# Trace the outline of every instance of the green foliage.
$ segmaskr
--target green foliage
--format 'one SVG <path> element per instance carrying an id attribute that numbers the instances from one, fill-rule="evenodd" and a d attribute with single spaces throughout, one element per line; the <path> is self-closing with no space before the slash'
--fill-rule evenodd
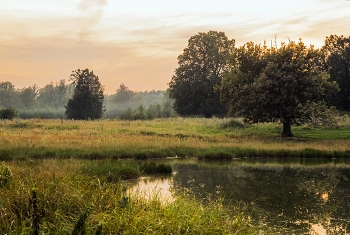
<path id="1" fill-rule="evenodd" d="M 13 84 L 11 82 L 7 81 L 5 82 L 1 82 L 0 85 L 0 107 L 8 108 L 13 107 L 17 107 L 19 104 L 20 103 L 19 94 L 15 89 Z"/>
<path id="2" fill-rule="evenodd" d="M 17 129 L 26 129 L 41 128 L 44 126 L 40 124 L 34 124 L 26 122 L 18 121 L 13 122 L 15 123 L 11 123 L 7 126 L 10 128 Z"/>
<path id="3" fill-rule="evenodd" d="M 311 114 L 308 119 L 307 123 L 311 126 L 318 126 L 326 128 L 330 128 L 334 129 L 338 127 L 339 119 L 339 113 L 334 106 L 330 107 L 331 108 L 327 107 L 327 106 L 325 102 L 312 103 L 311 102 L 307 104 L 304 106 L 308 109 L 307 112 L 311 113 Z"/>
<path id="4" fill-rule="evenodd" d="M 105 100 L 104 104 L 106 107 L 105 118 L 115 118 L 117 117 L 123 120 L 136 120 L 143 119 L 144 115 L 139 116 L 136 118 L 134 118 L 134 114 L 136 114 L 140 107 L 142 105 L 146 114 L 146 120 L 151 120 L 155 118 L 168 117 L 172 117 L 176 115 L 174 111 L 171 106 L 173 102 L 165 91 L 148 91 L 142 92 L 132 91 L 123 84 L 122 84 L 120 88 L 118 89 L 116 94 L 110 95 L 105 96 Z"/>
<path id="5" fill-rule="evenodd" d="M 36 100 L 38 92 L 38 89 L 37 85 L 35 85 L 25 88 L 23 88 L 20 93 L 21 102 L 25 109 L 26 108 L 31 108 L 35 106 L 36 104 Z"/>
<path id="6" fill-rule="evenodd" d="M 143 106 L 144 105 L 140 105 L 135 111 L 133 115 L 135 121 L 136 120 L 145 120 L 147 119 L 147 115 Z"/>
<path id="7" fill-rule="evenodd" d="M 89 69 L 82 70 L 78 69 L 71 74 L 71 79 L 75 87 L 73 98 L 69 99 L 66 108 L 66 112 L 67 118 L 72 119 L 84 120 L 91 119 L 97 119 L 101 118 L 104 110 L 103 105 L 104 96 L 103 95 L 103 88 L 100 83 L 98 77 L 91 71 L 90 73 Z"/>
<path id="8" fill-rule="evenodd" d="M 64 105 L 61 107 L 57 108 L 49 107 L 45 108 L 41 108 L 37 107 L 38 108 L 28 109 L 24 108 L 19 110 L 19 115 L 21 118 L 22 119 L 31 119 L 35 118 L 48 119 L 56 119 L 54 118 L 60 119 L 64 119 L 66 118 Z"/>
<path id="9" fill-rule="evenodd" d="M 194 36 L 189 39 L 187 48 L 185 48 L 183 53 L 178 58 L 179 67 L 175 70 L 175 74 L 170 81 L 168 90 L 171 99 L 175 100 L 173 107 L 176 112 L 181 116 L 202 115 L 206 117 L 210 117 L 215 114 L 218 115 L 224 114 L 226 111 L 225 107 L 220 104 L 220 95 L 214 91 L 214 86 L 220 84 L 223 75 L 228 68 L 229 57 L 234 45 L 234 40 L 228 40 L 227 36 L 222 32 L 210 31 L 207 33 L 200 33 Z"/>
<path id="10" fill-rule="evenodd" d="M 114 99 L 116 103 L 125 103 L 129 105 L 130 105 L 130 102 L 135 94 L 135 92 L 130 90 L 127 86 L 122 83 L 118 89 L 117 90 L 115 96 L 114 94 Z"/>
<path id="11" fill-rule="evenodd" d="M 52 81 L 49 85 L 48 83 L 44 88 L 38 90 L 37 105 L 39 109 L 45 109 L 43 108 L 50 109 L 48 108 L 55 109 L 62 109 L 67 104 L 68 100 L 71 96 L 70 92 L 71 92 L 72 85 L 67 85 L 65 80 L 60 80 L 59 82 L 54 85 Z M 64 115 L 64 110 L 63 112 L 61 111 Z"/>
<path id="12" fill-rule="evenodd" d="M 17 117 L 19 116 L 17 110 L 13 108 L 4 108 L 6 109 L 1 109 L 0 112 L 0 119 L 3 119 L 12 120 Z"/>
<path id="13" fill-rule="evenodd" d="M 122 113 L 120 117 L 121 120 L 134 120 L 133 112 L 132 111 L 130 107 Z"/>
<path id="14" fill-rule="evenodd" d="M 339 36 L 335 35 L 331 35 L 328 37 L 326 37 L 325 44 L 322 48 L 323 56 L 323 63 L 324 69 L 328 72 L 330 76 L 330 80 L 336 82 L 340 88 L 337 92 L 331 91 L 327 91 L 327 99 L 328 103 L 343 111 L 350 111 L 350 52 L 350 37 Z"/>
<path id="15" fill-rule="evenodd" d="M 122 120 L 152 120 L 156 118 L 167 118 L 176 116 L 173 111 L 171 107 L 170 101 L 165 101 L 162 106 L 159 104 L 154 105 L 150 105 L 146 111 L 143 106 L 144 105 L 141 105 L 134 110 L 133 111 L 130 107 L 123 112 L 120 116 L 119 118 Z"/>
<path id="16" fill-rule="evenodd" d="M 229 120 L 223 123 L 222 123 L 221 127 L 224 128 L 244 128 L 245 126 L 245 124 L 238 120 L 234 119 L 229 119 Z"/>
<path id="17" fill-rule="evenodd" d="M 336 85 L 328 81 L 328 75 L 321 70 L 318 64 L 320 56 L 319 51 L 314 49 L 313 47 L 307 48 L 301 40 L 297 43 L 291 42 L 288 44 L 282 44 L 280 48 L 274 48 L 268 49 L 266 45 L 262 47 L 249 45 L 250 50 L 243 50 L 248 46 L 243 46 L 239 51 L 238 55 L 235 59 L 231 71 L 227 73 L 220 86 L 217 88 L 220 92 L 222 102 L 228 105 L 230 114 L 233 115 L 243 116 L 248 123 L 269 122 L 280 122 L 284 124 L 283 129 L 282 136 L 294 136 L 291 132 L 290 125 L 294 123 L 298 124 L 304 123 L 312 117 L 314 109 L 308 109 L 306 108 L 311 102 L 313 107 L 319 105 L 316 101 L 321 99 L 326 89 L 336 89 Z M 244 65 L 242 71 L 240 68 L 240 64 Z M 248 60 L 250 67 L 246 66 Z M 261 63 L 257 63 L 261 57 Z M 251 50 L 256 51 L 251 54 Z M 255 60 L 250 58 L 255 56 Z"/>

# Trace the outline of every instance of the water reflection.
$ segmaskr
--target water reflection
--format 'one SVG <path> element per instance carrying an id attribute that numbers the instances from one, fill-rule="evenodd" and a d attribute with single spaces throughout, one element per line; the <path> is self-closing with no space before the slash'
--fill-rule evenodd
<path id="1" fill-rule="evenodd" d="M 155 199 L 159 199 L 163 203 L 169 203 L 174 201 L 175 197 L 173 194 L 173 177 L 164 178 L 152 177 L 142 177 L 136 181 L 129 181 L 128 184 L 129 188 L 127 193 L 132 197 L 136 197 L 144 199 L 148 201 Z"/>
<path id="2" fill-rule="evenodd" d="M 162 193 L 174 196 L 182 193 L 183 189 L 188 189 L 197 199 L 205 202 L 210 198 L 220 197 L 228 208 L 242 204 L 247 205 L 248 212 L 255 222 L 275 229 L 283 234 L 350 234 L 350 162 L 338 162 L 334 160 L 308 160 L 304 159 L 298 160 L 279 160 L 256 159 L 252 160 L 241 160 L 226 162 L 208 162 L 192 160 L 172 160 L 173 169 L 177 172 L 169 179 L 160 181 L 140 180 L 139 187 L 154 187 L 156 191 L 162 189 Z"/>

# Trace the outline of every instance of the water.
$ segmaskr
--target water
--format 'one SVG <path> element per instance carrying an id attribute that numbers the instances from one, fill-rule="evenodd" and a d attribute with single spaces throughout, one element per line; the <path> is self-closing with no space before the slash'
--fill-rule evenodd
<path id="1" fill-rule="evenodd" d="M 167 160 L 173 167 L 174 172 L 171 177 L 163 178 L 144 178 L 140 180 L 129 191 L 144 196 L 155 194 L 166 202 L 170 202 L 185 190 L 203 203 L 220 198 L 228 209 L 238 205 L 245 207 L 253 222 L 269 228 L 284 234 L 350 234 L 350 160 L 344 160 L 307 159 L 287 160 L 265 159 L 247 159 L 225 162 L 199 161 L 192 159 L 176 160 Z"/>

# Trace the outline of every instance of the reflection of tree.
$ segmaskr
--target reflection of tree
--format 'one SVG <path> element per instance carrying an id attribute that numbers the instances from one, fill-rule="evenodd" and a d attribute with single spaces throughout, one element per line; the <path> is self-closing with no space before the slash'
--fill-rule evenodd
<path id="1" fill-rule="evenodd" d="M 310 224 L 321 224 L 331 234 L 337 229 L 343 229 L 347 227 L 350 204 L 346 200 L 349 195 L 349 187 L 347 177 L 350 178 L 350 170 L 331 167 L 253 167 L 248 166 L 244 167 L 222 167 L 224 168 L 205 167 L 197 165 L 176 166 L 177 173 L 174 179 L 174 185 L 191 189 L 199 199 L 206 198 L 208 193 L 215 195 L 220 191 L 220 195 L 224 197 L 226 202 L 235 205 L 242 202 L 246 204 L 253 219 L 262 223 L 304 233 L 310 231 Z"/>
<path id="2" fill-rule="evenodd" d="M 328 200 L 336 201 L 338 206 L 335 209 L 330 216 L 328 223 L 325 223 L 324 226 L 327 230 L 328 234 L 350 234 L 350 221 L 349 217 L 350 213 L 350 187 L 349 183 L 350 175 L 350 171 L 347 167 L 339 170 L 341 177 L 339 182 L 332 195 L 330 195 Z"/>
<path id="3" fill-rule="evenodd" d="M 298 230 L 308 230 L 310 224 L 316 224 L 320 222 L 325 222 L 331 213 L 337 205 L 334 201 L 325 200 L 325 195 L 331 194 L 339 181 L 339 172 L 333 168 L 333 169 L 314 168 L 305 170 L 296 168 L 285 167 L 281 171 L 251 168 L 246 168 L 247 177 L 232 177 L 230 182 L 233 187 L 232 196 L 241 201 L 248 203 L 253 203 L 257 208 L 262 210 L 267 223 L 272 223 L 284 227 L 289 227 Z"/>

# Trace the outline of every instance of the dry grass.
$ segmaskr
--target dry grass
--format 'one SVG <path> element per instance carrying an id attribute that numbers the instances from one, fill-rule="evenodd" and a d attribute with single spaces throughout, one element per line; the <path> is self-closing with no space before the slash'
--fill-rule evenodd
<path id="1" fill-rule="evenodd" d="M 273 150 L 300 151 L 306 149 L 311 149 L 323 151 L 335 151 L 344 152 L 349 149 L 349 135 L 346 126 L 333 130 L 309 128 L 305 126 L 294 127 L 294 131 L 299 137 L 288 139 L 279 138 L 280 124 L 261 124 L 239 128 L 222 128 L 228 119 L 174 118 L 172 119 L 158 119 L 150 121 L 125 121 L 111 120 L 89 121 L 57 120 L 43 120 L 39 119 L 7 121 L 0 122 L 0 132 L 2 136 L 0 140 L 0 150 L 4 151 L 8 150 L 13 157 L 20 155 L 24 157 L 37 156 L 43 154 L 47 157 L 67 157 L 88 154 L 116 157 L 129 157 L 145 155 L 149 157 L 171 157 L 175 155 L 192 155 L 199 156 L 203 153 L 222 149 L 228 152 L 238 149 L 253 149 L 258 151 Z M 339 139 L 336 135 L 345 137 Z"/>

